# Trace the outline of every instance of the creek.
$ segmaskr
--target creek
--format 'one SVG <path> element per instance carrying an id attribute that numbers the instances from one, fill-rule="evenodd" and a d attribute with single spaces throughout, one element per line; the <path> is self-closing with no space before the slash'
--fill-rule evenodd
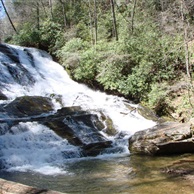
<path id="1" fill-rule="evenodd" d="M 0 94 L 6 96 L 6 100 L 0 100 L 1 109 L 18 97 L 25 96 L 40 96 L 52 98 L 54 109 L 54 113 L 62 107 L 79 106 L 84 110 L 90 111 L 91 113 L 102 112 L 112 120 L 113 125 L 117 132 L 115 135 L 108 135 L 105 131 L 101 131 L 100 134 L 112 142 L 113 148 L 108 149 L 94 157 L 83 157 L 80 152 L 79 147 L 71 144 L 65 139 L 59 136 L 47 127 L 37 122 L 32 122 L 23 120 L 9 129 L 5 123 L 0 123 L 0 177 L 5 179 L 54 190 L 69 193 L 155 193 L 157 188 L 157 193 L 169 193 L 169 188 L 172 194 L 178 188 L 183 188 L 184 193 L 190 193 L 190 186 L 176 177 L 168 177 L 162 173 L 160 167 L 177 158 L 155 158 L 131 156 L 128 147 L 128 138 L 137 131 L 146 129 L 156 125 L 155 121 L 147 120 L 136 112 L 137 105 L 130 102 L 123 98 L 92 90 L 84 85 L 71 80 L 67 73 L 62 66 L 54 62 L 50 56 L 45 52 L 32 48 L 28 48 L 11 45 L 1 44 L 0 49 Z M 16 119 L 5 114 L 0 114 L 0 122 Z M 127 106 L 135 107 L 133 111 L 129 110 Z M 86 133 L 86 128 L 81 133 Z"/>
<path id="2" fill-rule="evenodd" d="M 157 158 L 149 157 L 129 156 L 109 158 L 92 158 L 70 161 L 66 161 L 64 168 L 66 172 L 62 175 L 45 175 L 37 173 L 17 172 L 8 172 L 0 173 L 0 176 L 5 179 L 15 181 L 29 185 L 36 186 L 42 188 L 46 188 L 67 193 L 74 193 L 78 194 L 82 193 L 87 194 L 111 194 L 121 193 L 124 194 L 141 194 L 139 193 L 148 194 L 175 194 L 180 193 L 189 194 L 193 193 L 194 188 L 192 185 L 192 181 L 189 181 L 181 176 L 173 176 L 162 173 L 162 169 L 180 159 L 183 159 L 189 157 L 185 155 L 186 156 L 162 157 L 155 157 Z"/>

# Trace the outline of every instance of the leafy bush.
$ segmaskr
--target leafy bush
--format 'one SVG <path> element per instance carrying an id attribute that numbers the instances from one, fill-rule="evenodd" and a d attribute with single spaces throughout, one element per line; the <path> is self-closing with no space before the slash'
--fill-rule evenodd
<path id="1" fill-rule="evenodd" d="M 80 62 L 79 66 L 75 69 L 74 73 L 74 77 L 75 79 L 85 83 L 89 83 L 94 81 L 97 73 L 97 65 L 98 63 L 95 50 L 93 49 L 89 49 L 91 50 L 86 50 L 85 52 L 81 53 L 80 58 Z"/>
<path id="2" fill-rule="evenodd" d="M 19 32 L 19 33 L 15 35 L 11 41 L 12 43 L 17 44 L 23 46 L 29 46 L 38 47 L 38 45 L 40 41 L 40 33 L 35 26 L 33 27 L 31 23 L 28 23 L 24 24 L 22 28 Z"/>
<path id="3" fill-rule="evenodd" d="M 67 42 L 63 48 L 62 47 L 61 52 L 80 52 L 85 50 L 89 48 L 89 44 L 86 42 L 82 40 L 84 39 L 78 38 L 72 38 L 71 40 Z"/>
<path id="4" fill-rule="evenodd" d="M 49 19 L 48 19 L 41 25 L 40 30 L 40 35 L 41 43 L 40 41 L 41 46 L 47 50 L 48 50 L 53 54 L 55 54 L 57 50 L 61 48 L 65 41 L 63 37 L 62 31 L 61 30 L 62 28 L 60 24 L 56 23 Z"/>

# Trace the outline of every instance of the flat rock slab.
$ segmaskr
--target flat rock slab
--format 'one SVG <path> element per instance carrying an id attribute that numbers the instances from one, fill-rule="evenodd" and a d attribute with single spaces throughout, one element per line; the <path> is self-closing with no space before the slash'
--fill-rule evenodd
<path id="1" fill-rule="evenodd" d="M 13 181 L 9 181 L 2 179 L 0 179 L 0 193 L 3 194 L 63 194 L 63 193 L 55 191 L 53 191 L 45 189 L 40 189 L 33 187 L 18 183 L 12 182 Z"/>
<path id="2" fill-rule="evenodd" d="M 129 148 L 130 152 L 135 154 L 152 155 L 162 155 L 177 154 L 190 153 L 194 153 L 194 143 L 193 132 L 189 123 L 184 124 L 180 123 L 164 123 L 156 127 L 135 133 L 129 140 Z"/>

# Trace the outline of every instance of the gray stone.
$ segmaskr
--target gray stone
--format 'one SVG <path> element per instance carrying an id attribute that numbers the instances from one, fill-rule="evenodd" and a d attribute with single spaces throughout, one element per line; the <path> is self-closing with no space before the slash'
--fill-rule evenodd
<path id="1" fill-rule="evenodd" d="M 160 125 L 153 128 L 142 131 L 136 132 L 129 140 L 129 148 L 130 152 L 135 154 L 156 155 L 162 155 L 177 154 L 190 153 L 194 153 L 194 148 L 193 133 L 191 129 L 191 127 L 189 123 L 185 124 L 179 123 L 164 123 Z"/>

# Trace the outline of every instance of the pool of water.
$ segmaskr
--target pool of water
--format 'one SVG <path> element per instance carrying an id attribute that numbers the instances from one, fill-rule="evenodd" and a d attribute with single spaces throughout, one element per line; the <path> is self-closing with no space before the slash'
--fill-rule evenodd
<path id="1" fill-rule="evenodd" d="M 135 156 L 131 156 L 109 158 L 93 158 L 74 160 L 70 160 L 64 164 L 65 173 L 61 175 L 54 175 L 50 176 L 31 172 L 0 172 L 0 177 L 9 180 L 18 182 L 37 187 L 50 189 L 66 193 L 72 193 L 79 194 L 77 193 L 92 194 L 99 193 L 103 194 L 107 193 L 138 194 L 175 194 L 180 193 L 189 194 L 194 193 L 194 187 L 191 181 L 186 180 L 183 175 L 177 176 L 162 172 L 170 165 L 176 164 L 179 160 L 189 160 L 193 162 L 194 156 L 190 155 L 186 155 L 169 157 L 157 157 Z"/>

